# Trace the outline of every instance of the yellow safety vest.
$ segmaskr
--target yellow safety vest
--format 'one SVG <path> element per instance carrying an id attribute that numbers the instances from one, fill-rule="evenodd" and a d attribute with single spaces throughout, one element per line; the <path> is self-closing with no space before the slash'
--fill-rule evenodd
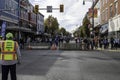
<path id="1" fill-rule="evenodd" d="M 16 45 L 17 44 L 13 41 L 11 40 L 7 40 L 3 42 L 2 41 L 1 49 L 1 53 L 0 57 L 2 57 L 0 59 L 3 60 L 17 60 L 16 49 L 15 51 Z"/>

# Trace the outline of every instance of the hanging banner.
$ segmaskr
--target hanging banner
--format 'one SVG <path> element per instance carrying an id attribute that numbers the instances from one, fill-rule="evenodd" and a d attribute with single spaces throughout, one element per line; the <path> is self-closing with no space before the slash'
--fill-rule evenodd
<path id="1" fill-rule="evenodd" d="M 98 13 L 97 8 L 94 8 L 94 18 L 97 18 Z"/>
<path id="2" fill-rule="evenodd" d="M 91 8 L 89 8 L 89 10 L 88 14 L 89 18 L 92 18 L 93 16 L 93 9 Z M 98 13 L 97 8 L 94 8 L 94 18 L 97 18 Z"/>
<path id="3" fill-rule="evenodd" d="M 1 31 L 1 36 L 4 37 L 5 37 L 6 27 L 6 23 L 7 22 L 3 21 L 2 25 L 1 28 L 2 26 Z"/>
<path id="4" fill-rule="evenodd" d="M 93 9 L 91 8 L 89 8 L 88 16 L 91 18 L 93 14 Z"/>

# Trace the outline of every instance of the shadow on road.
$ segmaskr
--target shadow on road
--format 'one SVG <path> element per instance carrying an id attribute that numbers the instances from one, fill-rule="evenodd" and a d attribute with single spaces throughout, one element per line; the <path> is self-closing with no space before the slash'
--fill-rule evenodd
<path id="1" fill-rule="evenodd" d="M 54 64 L 56 61 L 58 57 L 55 56 L 60 56 L 62 52 L 63 51 L 59 51 L 55 50 L 57 51 L 48 50 L 44 51 L 46 50 L 29 50 L 27 51 L 22 51 L 22 61 L 21 65 L 17 65 L 17 74 L 24 75 L 46 75 L 49 70 Z"/>

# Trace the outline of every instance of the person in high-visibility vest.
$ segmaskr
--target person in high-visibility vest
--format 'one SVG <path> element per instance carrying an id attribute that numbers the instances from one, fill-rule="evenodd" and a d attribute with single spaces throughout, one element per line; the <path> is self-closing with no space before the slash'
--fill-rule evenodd
<path id="1" fill-rule="evenodd" d="M 11 77 L 11 80 L 17 80 L 16 73 L 16 66 L 17 62 L 19 65 L 21 62 L 21 55 L 18 43 L 15 41 L 13 41 L 13 34 L 11 33 L 7 33 L 6 36 L 6 40 L 4 40 L 1 44 L 1 50 L 0 57 L 1 55 L 0 63 L 2 67 L 1 66 L 2 70 L 2 80 L 7 80 L 8 78 L 8 74 L 10 70 Z"/>

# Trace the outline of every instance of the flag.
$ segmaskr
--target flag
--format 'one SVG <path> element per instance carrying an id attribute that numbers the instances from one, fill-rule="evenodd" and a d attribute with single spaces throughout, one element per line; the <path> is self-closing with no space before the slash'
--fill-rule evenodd
<path id="1" fill-rule="evenodd" d="M 94 18 L 97 18 L 98 13 L 97 8 L 94 8 Z"/>
<path id="2" fill-rule="evenodd" d="M 94 8 L 94 10 L 91 8 L 89 8 L 88 16 L 91 18 L 92 16 L 93 18 L 93 10 L 94 12 L 94 18 L 97 18 L 98 13 L 97 8 Z"/>
<path id="3" fill-rule="evenodd" d="M 89 8 L 88 16 L 91 18 L 93 15 L 93 9 L 91 8 Z"/>
<path id="4" fill-rule="evenodd" d="M 1 36 L 4 37 L 5 37 L 6 26 L 6 22 L 4 21 L 3 20 L 1 31 Z"/>

